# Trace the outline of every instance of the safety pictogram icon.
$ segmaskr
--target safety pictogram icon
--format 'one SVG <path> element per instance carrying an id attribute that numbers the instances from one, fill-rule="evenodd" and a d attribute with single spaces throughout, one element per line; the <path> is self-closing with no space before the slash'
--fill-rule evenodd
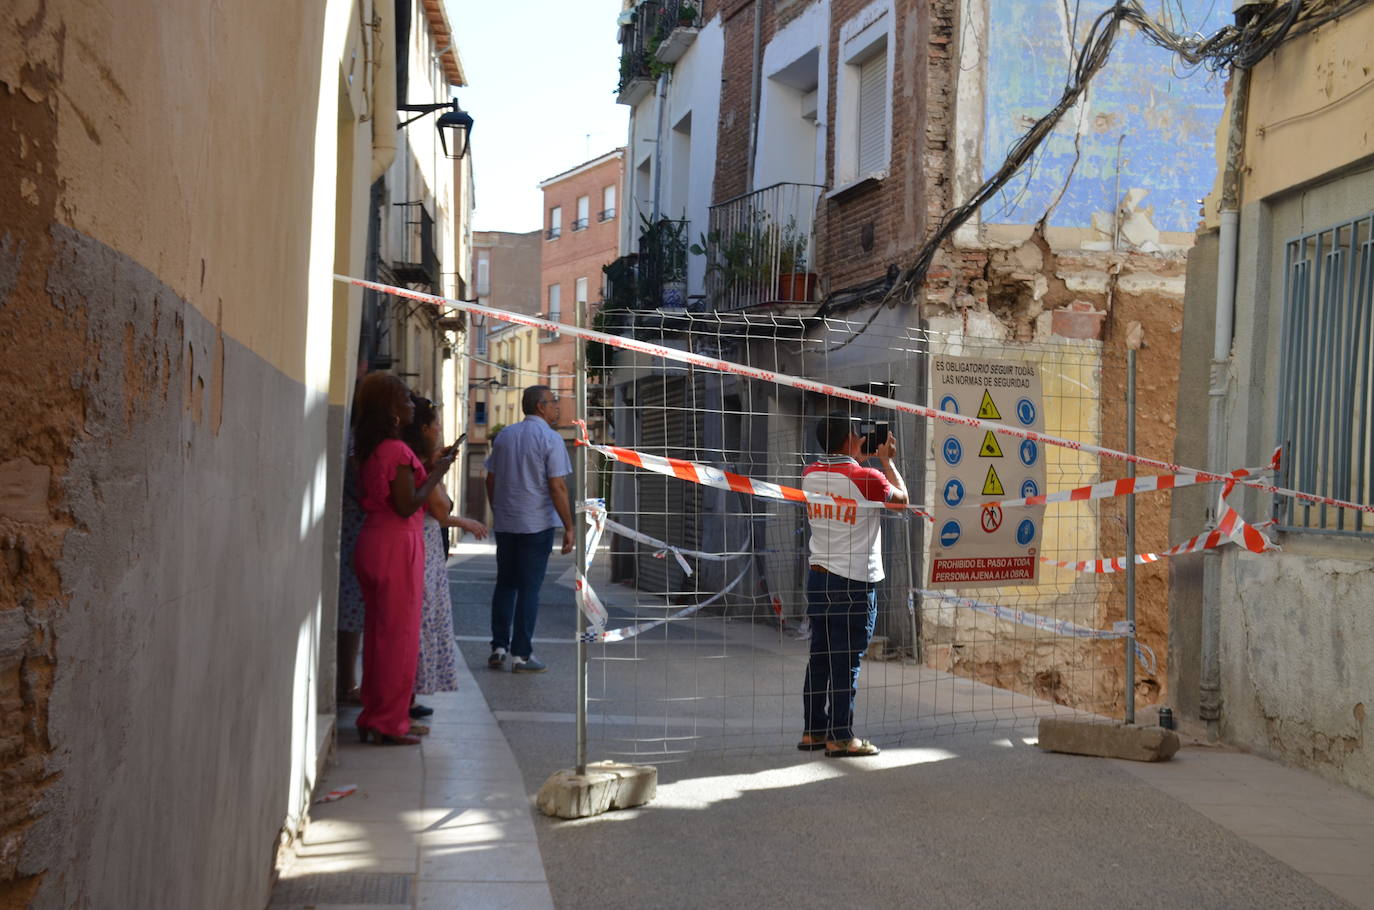
<path id="1" fill-rule="evenodd" d="M 951 395 L 945 395 L 940 402 L 940 410 L 959 415 L 960 411 L 957 399 Z"/>
<path id="2" fill-rule="evenodd" d="M 1036 530 L 1034 522 L 1028 518 L 1020 522 L 1017 528 L 1016 537 L 1018 544 L 1025 546 L 1029 545 L 1035 536 Z"/>
<path id="3" fill-rule="evenodd" d="M 1038 447 L 1035 441 L 1027 439 L 1022 441 L 1019 448 L 1019 457 L 1023 464 L 1028 467 L 1033 466 L 1038 458 Z"/>
<path id="4" fill-rule="evenodd" d="M 1037 411 L 1035 404 L 1027 398 L 1018 399 L 1016 411 L 1018 420 L 1025 426 L 1031 426 L 1036 421 Z"/>
<path id="5" fill-rule="evenodd" d="M 961 528 L 958 522 L 954 520 L 949 520 L 942 527 L 940 531 L 939 540 L 942 547 L 950 547 L 956 544 L 960 538 L 961 534 Z"/>
<path id="6" fill-rule="evenodd" d="M 942 446 L 942 451 L 943 457 L 946 463 L 952 466 L 958 465 L 962 458 L 962 445 L 957 438 L 951 436 L 946 438 Z"/>
<path id="7" fill-rule="evenodd" d="M 1001 420 L 1001 414 L 988 391 L 984 390 L 982 399 L 977 416 L 981 419 L 996 420 Z"/>
<path id="8" fill-rule="evenodd" d="M 980 457 L 1003 457 L 1003 453 L 996 436 L 992 431 L 987 431 L 980 447 Z"/>
<path id="9" fill-rule="evenodd" d="M 1005 490 L 996 471 L 995 466 L 989 466 L 982 490 L 982 495 L 987 496 L 1000 496 L 1005 495 Z"/>
<path id="10" fill-rule="evenodd" d="M 952 478 L 945 485 L 942 496 L 946 505 L 952 508 L 958 506 L 963 500 L 965 493 L 965 489 L 963 484 L 958 478 Z"/>
<path id="11" fill-rule="evenodd" d="M 1034 479 L 1027 478 L 1021 485 L 1020 489 L 1020 493 L 1023 498 L 1029 498 L 1039 495 L 1039 488 Z"/>
<path id="12" fill-rule="evenodd" d="M 998 530 L 1002 524 L 1003 520 L 1003 512 L 1000 506 L 995 505 L 987 507 L 982 511 L 981 520 L 982 529 L 987 533 L 992 533 Z"/>

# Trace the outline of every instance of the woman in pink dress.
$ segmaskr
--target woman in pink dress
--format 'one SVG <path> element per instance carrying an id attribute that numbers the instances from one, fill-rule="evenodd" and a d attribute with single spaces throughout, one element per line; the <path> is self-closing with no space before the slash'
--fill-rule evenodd
<path id="1" fill-rule="evenodd" d="M 424 503 L 455 458 L 451 448 L 440 453 L 429 473 L 399 435 L 413 419 L 413 406 L 407 386 L 393 374 L 377 373 L 366 376 L 358 393 L 355 449 L 360 468 L 361 503 L 366 516 L 354 553 L 354 566 L 366 605 L 363 644 L 362 710 L 357 722 L 360 739 L 381 744 L 417 744 L 420 740 L 411 734 L 410 707 L 416 672 L 423 593 L 424 552 L 423 531 Z"/>

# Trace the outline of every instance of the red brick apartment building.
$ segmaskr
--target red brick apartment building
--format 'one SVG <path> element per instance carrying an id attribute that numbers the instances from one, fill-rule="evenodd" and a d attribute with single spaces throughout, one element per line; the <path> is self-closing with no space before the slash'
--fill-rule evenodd
<path id="1" fill-rule="evenodd" d="M 574 325 L 578 303 L 588 304 L 586 316 L 588 323 L 602 295 L 603 267 L 617 257 L 620 226 L 620 195 L 624 177 L 624 149 L 620 148 L 580 164 L 540 183 L 544 202 L 544 226 L 540 265 L 541 313 L 550 320 Z M 559 431 L 570 437 L 575 414 L 574 388 L 575 345 L 572 338 L 554 333 L 540 332 L 539 368 L 545 382 L 560 396 Z"/>

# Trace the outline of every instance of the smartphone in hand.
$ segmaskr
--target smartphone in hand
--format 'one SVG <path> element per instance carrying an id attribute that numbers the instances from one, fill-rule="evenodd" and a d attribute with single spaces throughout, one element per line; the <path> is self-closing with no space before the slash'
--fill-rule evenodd
<path id="1" fill-rule="evenodd" d="M 455 458 L 460 447 L 466 439 L 466 432 L 458 437 L 452 445 L 445 450 L 445 452 L 452 454 Z"/>

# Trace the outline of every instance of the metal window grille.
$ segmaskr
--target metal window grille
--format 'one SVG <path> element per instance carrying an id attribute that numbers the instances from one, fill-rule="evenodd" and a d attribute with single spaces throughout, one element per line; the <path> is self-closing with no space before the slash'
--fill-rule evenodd
<path id="1" fill-rule="evenodd" d="M 1373 213 L 1290 240 L 1286 243 L 1278 426 L 1279 442 L 1284 448 L 1282 484 L 1308 493 L 1368 504 L 1374 494 L 1374 304 L 1374 217 Z M 1275 518 L 1282 527 L 1320 532 L 1374 536 L 1374 523 L 1362 513 L 1278 497 L 1274 507 Z"/>

